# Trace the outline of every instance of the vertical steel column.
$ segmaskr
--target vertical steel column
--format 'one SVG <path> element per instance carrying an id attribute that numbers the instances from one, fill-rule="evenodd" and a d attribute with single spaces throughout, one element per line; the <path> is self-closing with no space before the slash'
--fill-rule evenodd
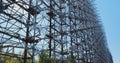
<path id="1" fill-rule="evenodd" d="M 50 37 L 52 37 L 52 33 L 51 35 L 52 31 L 52 27 L 51 29 L 52 25 L 52 17 L 54 16 L 50 15 L 50 22 L 49 20 L 50 24 L 50 27 L 49 25 L 50 32 L 49 30 Z M 52 38 L 50 38 L 49 41 L 49 56 L 51 59 L 51 53 L 52 49 L 51 46 Z M 52 13 L 52 0 L 50 0 L 50 13 Z"/>
<path id="2" fill-rule="evenodd" d="M 30 40 L 29 35 L 30 31 L 29 33 L 30 20 L 31 17 L 29 16 L 31 16 L 29 11 L 28 14 L 28 18 L 26 22 L 27 23 L 26 27 L 26 31 L 25 44 L 24 57 L 24 63 L 27 63 L 27 57 L 28 59 L 27 55 L 27 51 L 29 40 Z M 31 6 L 32 0 L 30 0 L 29 3 L 29 9 Z"/>

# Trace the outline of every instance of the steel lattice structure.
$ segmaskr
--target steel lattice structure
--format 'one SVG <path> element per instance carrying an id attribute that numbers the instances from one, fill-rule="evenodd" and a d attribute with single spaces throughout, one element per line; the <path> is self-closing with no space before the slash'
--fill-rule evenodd
<path id="1" fill-rule="evenodd" d="M 0 49 L 2 49 L 0 52 L 1 57 L 7 56 L 12 57 L 14 57 L 20 59 L 24 59 L 23 63 L 27 63 L 27 59 L 32 59 L 32 63 L 34 62 L 35 58 L 35 56 L 39 55 L 43 50 L 47 49 L 49 52 L 49 57 L 60 61 L 60 63 L 63 63 L 69 59 L 72 59 L 71 62 L 73 61 L 76 63 L 113 63 L 111 54 L 110 53 L 107 46 L 106 42 L 105 35 L 102 28 L 101 23 L 99 20 L 93 3 L 92 0 L 0 0 Z M 17 51 L 24 51 L 23 55 L 19 55 Z"/>

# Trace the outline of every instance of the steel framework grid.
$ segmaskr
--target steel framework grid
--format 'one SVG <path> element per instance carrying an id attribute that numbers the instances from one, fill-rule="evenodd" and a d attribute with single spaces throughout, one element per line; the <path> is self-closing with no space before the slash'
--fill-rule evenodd
<path id="1" fill-rule="evenodd" d="M 94 6 L 92 0 L 0 0 L 0 48 L 2 49 L 1 54 L 2 57 L 6 56 L 15 57 L 20 59 L 24 59 L 23 63 L 26 63 L 28 59 L 32 59 L 32 63 L 34 62 L 35 58 L 35 56 L 40 54 L 42 51 L 47 49 L 49 52 L 49 57 L 58 60 L 62 63 L 68 60 L 68 59 L 72 59 L 71 62 L 73 61 L 76 63 L 112 63 L 111 55 L 108 49 L 106 44 L 105 35 L 101 26 L 101 24 L 99 20 Z M 24 51 L 23 55 L 19 55 L 16 51 L 20 50 L 18 51 Z"/>

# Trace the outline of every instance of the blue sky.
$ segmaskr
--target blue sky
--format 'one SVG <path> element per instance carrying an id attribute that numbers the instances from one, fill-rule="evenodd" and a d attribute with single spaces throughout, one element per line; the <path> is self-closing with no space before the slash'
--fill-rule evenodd
<path id="1" fill-rule="evenodd" d="M 97 6 L 98 13 L 103 24 L 104 30 L 105 31 L 107 40 L 108 46 L 111 52 L 113 57 L 114 63 L 120 63 L 120 0 L 95 0 L 96 8 Z"/>

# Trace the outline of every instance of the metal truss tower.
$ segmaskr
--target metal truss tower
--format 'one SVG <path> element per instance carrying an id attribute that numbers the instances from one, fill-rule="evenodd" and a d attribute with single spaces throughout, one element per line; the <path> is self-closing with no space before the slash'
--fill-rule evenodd
<path id="1" fill-rule="evenodd" d="M 35 56 L 40 55 L 42 51 L 47 49 L 49 52 L 49 57 L 59 61 L 61 63 L 67 63 L 68 60 L 71 60 L 72 63 L 113 63 L 112 61 L 112 57 L 107 46 L 106 42 L 105 35 L 102 28 L 101 23 L 99 20 L 93 3 L 92 0 L 0 0 L 0 57 L 4 57 L 7 56 L 11 58 L 11 57 L 19 59 L 23 59 L 24 60 L 20 62 L 22 63 L 26 63 L 30 59 L 32 60 L 31 63 L 34 63 L 35 59 Z M 20 51 L 24 51 L 23 52 L 20 56 Z"/>

